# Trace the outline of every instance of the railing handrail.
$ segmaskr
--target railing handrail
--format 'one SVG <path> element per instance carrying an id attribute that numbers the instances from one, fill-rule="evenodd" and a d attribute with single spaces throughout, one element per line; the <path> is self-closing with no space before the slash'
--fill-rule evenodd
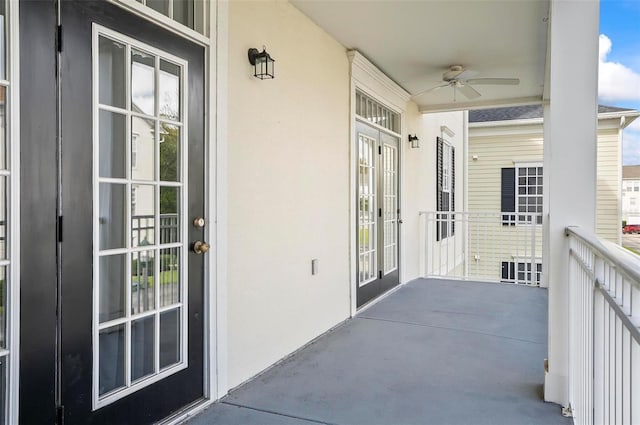
<path id="1" fill-rule="evenodd" d="M 572 235 L 579 239 L 588 246 L 600 256 L 605 258 L 611 263 L 620 271 L 628 277 L 631 284 L 640 289 L 640 258 L 636 258 L 636 256 L 626 251 L 621 247 L 611 242 L 599 239 L 595 234 L 584 229 L 578 226 L 570 226 L 565 229 L 567 236 Z"/>

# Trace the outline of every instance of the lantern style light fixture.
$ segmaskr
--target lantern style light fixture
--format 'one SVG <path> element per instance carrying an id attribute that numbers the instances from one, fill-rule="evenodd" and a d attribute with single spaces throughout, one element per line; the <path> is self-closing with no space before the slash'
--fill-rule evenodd
<path id="1" fill-rule="evenodd" d="M 411 148 L 419 148 L 420 146 L 419 140 L 418 136 L 414 134 L 414 135 L 409 134 L 408 136 L 408 140 L 411 144 Z"/>
<path id="2" fill-rule="evenodd" d="M 274 79 L 274 63 L 275 61 L 269 54 L 266 50 L 265 46 L 263 46 L 263 50 L 261 52 L 255 48 L 250 48 L 248 51 L 248 57 L 250 64 L 254 66 L 254 77 L 264 80 L 265 79 Z"/>

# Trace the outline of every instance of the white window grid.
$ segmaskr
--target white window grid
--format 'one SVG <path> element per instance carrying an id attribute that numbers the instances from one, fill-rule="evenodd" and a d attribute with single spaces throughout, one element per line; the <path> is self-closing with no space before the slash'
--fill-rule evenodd
<path id="1" fill-rule="evenodd" d="M 398 211 L 398 196 L 397 192 L 398 186 L 398 175 L 397 171 L 398 158 L 396 146 L 384 144 L 383 151 L 383 169 L 384 209 L 384 274 L 394 271 L 397 267 L 398 231 L 397 227 Z"/>
<path id="2" fill-rule="evenodd" d="M 442 188 L 443 192 L 450 193 L 451 191 L 451 170 L 452 168 L 451 163 L 452 159 L 451 150 L 451 145 L 447 142 L 443 140 L 443 148 L 442 171 Z M 449 210 L 452 210 L 451 204 Z"/>
<path id="3" fill-rule="evenodd" d="M 527 224 L 532 222 L 535 216 L 536 224 L 542 224 L 543 202 L 543 168 L 541 163 L 532 163 L 530 164 L 516 164 L 516 173 L 515 192 L 516 203 L 517 223 L 522 224 Z"/>
<path id="4" fill-rule="evenodd" d="M 377 179 L 376 172 L 376 156 L 377 140 L 362 134 L 358 134 L 359 153 L 358 176 L 358 219 L 359 273 L 358 280 L 360 287 L 376 279 L 377 269 L 377 221 L 376 213 L 378 208 L 376 194 Z"/>
<path id="5" fill-rule="evenodd" d="M 356 93 L 356 115 L 357 115 L 369 122 L 396 133 L 400 133 L 400 115 L 370 97 L 358 91 Z"/>
<path id="6" fill-rule="evenodd" d="M 173 120 L 161 117 L 157 95 L 153 115 L 148 115 L 135 111 L 131 104 L 131 49 L 155 56 L 155 93 L 157 93 L 160 59 L 173 63 L 181 68 L 180 105 L 187 105 L 186 86 L 188 71 L 187 63 L 182 59 L 101 26 L 93 24 L 93 51 L 98 52 L 99 38 L 103 37 L 126 45 L 126 108 L 100 104 L 97 83 L 93 88 L 94 126 L 93 130 L 94 170 L 94 194 L 99 193 L 99 183 L 117 183 L 126 185 L 126 248 L 100 250 L 98 242 L 94 244 L 93 313 L 93 408 L 98 409 L 178 372 L 188 367 L 186 338 L 188 334 L 187 319 L 187 261 L 188 249 L 184 237 L 187 233 L 187 225 L 184 216 L 179 225 L 182 242 L 163 244 L 159 239 L 149 246 L 132 247 L 132 201 L 133 187 L 141 184 L 154 187 L 156 207 L 153 223 L 160 223 L 158 202 L 160 187 L 176 187 L 181 192 L 179 210 L 184 214 L 187 204 L 187 195 L 184 190 L 187 186 L 187 156 L 185 147 L 180 157 L 178 182 L 160 181 L 159 166 L 159 155 L 155 155 L 155 180 L 136 181 L 131 177 L 132 145 L 131 117 L 139 117 L 153 120 L 155 124 L 154 134 L 160 134 L 159 128 L 162 122 L 180 128 L 180 141 L 188 140 L 187 129 L 184 125 L 188 120 L 186 107 L 182 107 L 182 120 Z M 180 293 L 178 302 L 161 306 L 159 298 L 161 290 L 154 290 L 154 308 L 141 313 L 134 313 L 132 309 L 131 260 L 147 253 L 154 255 L 154 276 L 160 276 L 160 253 L 179 251 L 179 264 L 183 265 L 179 273 L 179 283 Z M 126 115 L 127 137 L 127 170 L 125 179 L 99 177 L 99 121 L 98 117 L 101 109 Z M 126 262 L 126 287 L 125 316 L 120 318 L 100 323 L 99 316 L 100 297 L 99 266 L 101 256 L 125 254 Z M 125 326 L 125 385 L 107 393 L 99 395 L 99 342 L 100 330 Z M 154 373 L 133 381 L 131 374 L 131 330 L 133 321 L 154 317 Z M 159 332 L 160 314 L 177 310 L 180 323 L 180 335 L 178 343 L 180 347 L 180 361 L 161 370 L 159 363 Z M 99 241 L 99 196 L 94 196 L 94 240 Z M 99 81 L 98 54 L 93 54 L 93 81 Z M 156 231 L 156 238 L 161 233 Z"/>

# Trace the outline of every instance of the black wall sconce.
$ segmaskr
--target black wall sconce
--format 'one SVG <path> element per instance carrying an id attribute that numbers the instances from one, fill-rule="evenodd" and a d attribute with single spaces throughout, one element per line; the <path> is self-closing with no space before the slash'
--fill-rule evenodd
<path id="1" fill-rule="evenodd" d="M 275 60 L 271 57 L 264 46 L 261 52 L 255 48 L 250 48 L 248 51 L 248 57 L 250 64 L 254 66 L 254 77 L 261 79 L 274 79 L 274 64 Z"/>
<path id="2" fill-rule="evenodd" d="M 409 134 L 408 136 L 408 140 L 411 144 L 411 148 L 420 148 L 419 139 L 416 134 L 412 135 Z"/>

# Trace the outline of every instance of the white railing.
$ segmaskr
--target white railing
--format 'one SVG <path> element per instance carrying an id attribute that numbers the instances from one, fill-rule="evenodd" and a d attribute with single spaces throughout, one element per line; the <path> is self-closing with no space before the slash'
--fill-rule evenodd
<path id="1" fill-rule="evenodd" d="M 569 401 L 575 425 L 621 424 L 640 424 L 640 258 L 609 242 L 603 241 L 579 228 L 567 228 L 567 234 L 570 239 L 569 313 Z"/>
<path id="2" fill-rule="evenodd" d="M 545 281 L 542 272 L 542 214 L 503 212 L 420 212 L 421 239 L 420 244 L 421 272 L 423 277 L 439 277 L 534 285 L 539 285 Z"/>

